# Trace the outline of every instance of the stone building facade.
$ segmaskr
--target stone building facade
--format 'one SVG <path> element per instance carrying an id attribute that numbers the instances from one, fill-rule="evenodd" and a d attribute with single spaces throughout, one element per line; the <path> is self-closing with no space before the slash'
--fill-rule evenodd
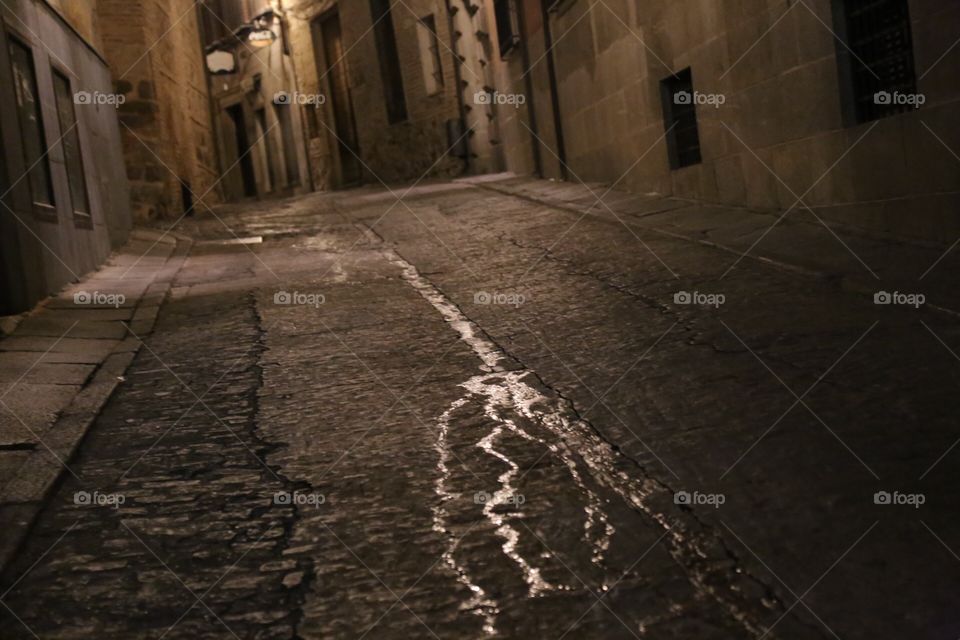
<path id="1" fill-rule="evenodd" d="M 223 72 L 210 76 L 212 107 L 219 155 L 224 173 L 222 184 L 224 196 L 229 201 L 290 195 L 312 190 L 313 180 L 304 133 L 306 115 L 322 107 L 321 98 L 298 89 L 296 72 L 291 58 L 287 22 L 279 3 L 265 0 L 207 0 L 201 4 L 203 15 L 203 39 L 206 53 L 213 60 L 228 61 L 225 68 L 210 67 L 212 71 Z"/>
<path id="2" fill-rule="evenodd" d="M 37 0 L 9 0 L 0 4 L 0 217 L 0 316 L 19 313 L 96 267 L 127 238 L 131 227 L 129 190 L 123 160 L 121 136 L 110 69 L 95 44 L 100 40 L 91 4 L 70 2 L 54 3 Z"/>
<path id="3" fill-rule="evenodd" d="M 460 90 L 462 79 L 454 42 L 451 13 L 445 0 L 410 0 L 400 3 L 377 0 L 334 1 L 330 0 L 289 0 L 283 3 L 289 19 L 291 43 L 301 91 L 325 95 L 325 105 L 306 122 L 309 147 L 319 189 L 366 182 L 415 180 L 423 176 L 456 176 L 465 172 L 471 159 L 469 143 L 472 136 L 463 126 L 465 105 Z M 470 32 L 462 37 L 474 38 Z"/>
<path id="4" fill-rule="evenodd" d="M 569 180 L 597 181 L 644 193 L 655 193 L 719 205 L 778 211 L 811 208 L 822 219 L 876 231 L 941 241 L 960 235 L 960 164 L 955 156 L 960 148 L 960 47 L 955 47 L 960 4 L 949 0 L 805 0 L 748 0 L 733 3 L 710 0 L 605 0 L 596 4 L 587 0 L 487 0 L 483 8 L 497 24 L 497 40 L 516 35 L 518 44 L 493 60 L 497 91 L 527 95 L 533 109 L 516 118 L 511 106 L 499 106 L 507 167 L 522 174 L 538 169 L 548 177 L 564 177 L 558 158 L 569 168 Z M 530 62 L 524 63 L 523 42 Z"/>
<path id="5" fill-rule="evenodd" d="M 210 100 L 201 44 L 200 24 L 202 7 L 193 0 L 96 0 L 96 19 L 104 53 L 113 73 L 116 91 L 126 98 L 119 110 L 135 220 L 169 219 L 175 220 L 195 207 L 203 211 L 199 198 L 208 206 L 222 200 L 219 165 L 211 121 Z M 64 4 L 82 4 L 64 0 Z"/>

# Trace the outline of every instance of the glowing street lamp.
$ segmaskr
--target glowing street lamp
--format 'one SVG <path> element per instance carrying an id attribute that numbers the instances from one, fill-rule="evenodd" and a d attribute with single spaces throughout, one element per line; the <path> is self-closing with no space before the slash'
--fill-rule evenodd
<path id="1" fill-rule="evenodd" d="M 272 29 L 264 28 L 251 30 L 247 36 L 247 41 L 249 45 L 255 48 L 262 48 L 271 46 L 276 41 L 277 37 L 276 33 Z"/>

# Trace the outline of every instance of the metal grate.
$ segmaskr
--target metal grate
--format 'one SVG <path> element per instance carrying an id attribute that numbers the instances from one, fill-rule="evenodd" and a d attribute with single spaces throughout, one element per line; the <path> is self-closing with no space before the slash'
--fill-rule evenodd
<path id="1" fill-rule="evenodd" d="M 855 111 L 858 122 L 865 122 L 914 109 L 918 107 L 910 20 L 907 0 L 844 0 L 844 16 L 846 24 L 846 43 L 850 50 L 850 73 Z"/>
<path id="2" fill-rule="evenodd" d="M 691 70 L 688 68 L 661 81 L 661 91 L 668 149 L 671 167 L 675 169 L 701 163 L 701 153 Z"/>
<path id="3" fill-rule="evenodd" d="M 512 49 L 516 47 L 520 40 L 518 10 L 515 0 L 494 0 L 494 11 L 501 57 L 506 56 Z"/>

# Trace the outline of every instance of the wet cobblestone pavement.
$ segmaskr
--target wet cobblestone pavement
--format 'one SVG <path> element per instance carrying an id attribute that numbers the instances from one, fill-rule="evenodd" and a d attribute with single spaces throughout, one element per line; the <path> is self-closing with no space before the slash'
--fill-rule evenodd
<path id="1" fill-rule="evenodd" d="M 928 638 L 956 640 L 960 534 L 954 489 L 957 398 L 959 328 L 952 317 L 904 308 L 880 307 L 831 283 L 748 261 L 724 277 L 733 257 L 701 245 L 654 236 L 474 187 L 443 185 L 404 197 L 370 189 L 236 208 L 179 227 L 198 240 L 142 350 L 72 462 L 74 472 L 40 516 L 28 543 L 3 578 L 2 638 L 596 638 L 711 639 Z M 874 503 L 881 491 L 925 497 L 921 506 Z M 684 304 L 682 291 L 724 295 L 723 305 Z"/>

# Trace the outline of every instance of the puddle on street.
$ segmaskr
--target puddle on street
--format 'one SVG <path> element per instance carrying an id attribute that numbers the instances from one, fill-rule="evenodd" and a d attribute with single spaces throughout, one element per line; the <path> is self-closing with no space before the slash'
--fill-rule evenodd
<path id="1" fill-rule="evenodd" d="M 482 567 L 472 567 L 458 552 L 461 539 L 455 535 L 450 505 L 466 497 L 452 487 L 453 467 L 459 460 L 452 450 L 452 437 L 474 439 L 457 431 L 456 415 L 463 411 L 485 416 L 488 427 L 472 444 L 504 468 L 497 478 L 500 487 L 483 503 L 481 513 L 500 539 L 502 552 L 521 575 L 530 598 L 546 597 L 553 592 L 571 590 L 571 586 L 549 581 L 543 576 L 567 565 L 551 553 L 523 555 L 522 537 L 535 535 L 523 522 L 525 515 L 522 509 L 502 509 L 519 493 L 516 482 L 524 473 L 503 442 L 509 435 L 543 449 L 543 457 L 551 456 L 567 470 L 567 478 L 583 503 L 581 545 L 585 546 L 602 579 L 592 584 L 574 584 L 573 588 L 602 593 L 621 580 L 623 568 L 614 570 L 603 563 L 616 530 L 600 493 L 616 497 L 660 526 L 668 552 L 685 570 L 696 591 L 715 600 L 753 636 L 764 631 L 758 618 L 771 612 L 744 596 L 744 582 L 753 580 L 732 564 L 730 555 L 718 547 L 716 537 L 682 509 L 655 508 L 651 504 L 673 504 L 672 492 L 666 485 L 640 474 L 628 474 L 623 470 L 625 458 L 580 418 L 570 403 L 542 385 L 534 372 L 520 368 L 419 271 L 394 252 L 387 251 L 387 258 L 403 270 L 403 279 L 416 289 L 443 317 L 482 361 L 481 373 L 459 384 L 465 391 L 439 418 L 437 443 L 438 470 L 435 488 L 439 503 L 434 509 L 434 529 L 448 538 L 442 562 L 473 595 L 461 608 L 482 617 L 485 634 L 496 635 L 501 604 L 483 588 Z"/>

